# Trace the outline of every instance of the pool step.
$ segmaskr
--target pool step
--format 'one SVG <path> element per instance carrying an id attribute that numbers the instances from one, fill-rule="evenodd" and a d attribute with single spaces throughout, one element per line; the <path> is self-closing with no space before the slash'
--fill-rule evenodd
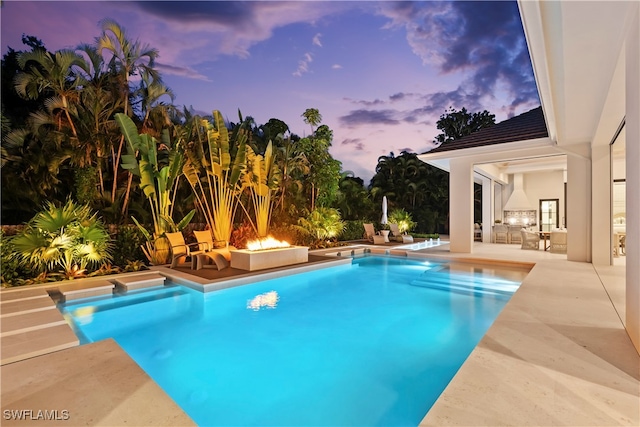
<path id="1" fill-rule="evenodd" d="M 54 302 L 44 288 L 4 291 L 1 295 L 1 354 L 0 364 L 2 365 L 68 348 L 79 345 L 79 341 L 57 308 Z"/>
<path id="2" fill-rule="evenodd" d="M 86 282 L 82 281 L 80 283 L 66 284 L 64 286 L 60 286 L 59 291 L 63 298 L 63 302 L 68 302 L 74 300 L 85 298 L 101 296 L 107 295 L 111 295 L 115 286 L 113 283 L 107 280 Z"/>
<path id="3" fill-rule="evenodd" d="M 518 289 L 519 285 L 511 282 L 495 280 L 484 282 L 482 278 L 471 276 L 440 274 L 427 272 L 419 279 L 410 282 L 411 285 L 434 289 L 443 290 L 461 293 L 470 294 L 469 293 L 486 295 L 511 296 Z"/>
<path id="4" fill-rule="evenodd" d="M 119 291 L 125 292 L 159 286 L 163 286 L 165 283 L 166 277 L 156 272 L 147 273 L 120 277 L 114 280 Z"/>

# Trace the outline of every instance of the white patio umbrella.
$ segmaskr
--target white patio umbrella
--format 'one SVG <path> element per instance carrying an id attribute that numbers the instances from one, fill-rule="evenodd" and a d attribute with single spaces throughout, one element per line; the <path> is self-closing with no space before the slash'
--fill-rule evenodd
<path id="1" fill-rule="evenodd" d="M 386 196 L 384 196 L 382 202 L 382 213 L 381 224 L 387 224 L 388 220 L 387 215 L 387 200 Z"/>

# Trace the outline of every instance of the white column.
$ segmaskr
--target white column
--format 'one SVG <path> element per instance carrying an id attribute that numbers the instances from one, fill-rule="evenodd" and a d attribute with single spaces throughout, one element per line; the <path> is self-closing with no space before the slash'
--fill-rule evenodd
<path id="1" fill-rule="evenodd" d="M 467 159 L 451 159 L 450 164 L 449 199 L 450 205 L 450 251 L 458 253 L 471 253 L 473 245 L 473 164 Z"/>
<path id="2" fill-rule="evenodd" d="M 494 191 L 494 181 L 486 177 L 482 177 L 482 223 L 483 221 L 482 230 L 482 241 L 485 243 L 491 242 L 491 226 L 493 223 L 492 213 L 493 209 Z"/>
<path id="3" fill-rule="evenodd" d="M 584 156 L 568 152 L 567 159 L 567 258 L 570 261 L 587 262 L 591 262 L 591 163 L 590 159 Z"/>
<path id="4" fill-rule="evenodd" d="M 637 165 L 640 165 L 640 5 L 634 9 L 634 16 L 628 33 L 626 37 L 626 132 L 626 263 L 626 325 L 627 331 L 636 349 L 640 352 L 640 169 Z"/>
<path id="5" fill-rule="evenodd" d="M 604 202 L 611 200 L 611 190 L 612 186 L 611 173 L 611 165 L 610 146 L 607 144 L 601 144 L 592 146 L 592 190 L 593 194 L 592 209 L 592 221 L 593 225 L 592 230 L 592 263 L 598 265 L 611 265 L 612 257 L 612 231 L 611 204 Z"/>

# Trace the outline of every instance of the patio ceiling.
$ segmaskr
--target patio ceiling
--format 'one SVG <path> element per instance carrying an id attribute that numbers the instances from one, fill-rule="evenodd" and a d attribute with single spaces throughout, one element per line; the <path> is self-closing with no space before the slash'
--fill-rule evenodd
<path id="1" fill-rule="evenodd" d="M 593 142 L 596 137 L 596 130 L 607 129 L 606 133 L 612 135 L 624 116 L 624 75 L 621 71 L 623 39 L 628 22 L 621 22 L 621 17 L 632 16 L 630 12 L 635 5 L 629 1 L 550 1 L 538 2 L 519 0 L 518 2 L 540 96 L 551 140 L 562 146 Z"/>

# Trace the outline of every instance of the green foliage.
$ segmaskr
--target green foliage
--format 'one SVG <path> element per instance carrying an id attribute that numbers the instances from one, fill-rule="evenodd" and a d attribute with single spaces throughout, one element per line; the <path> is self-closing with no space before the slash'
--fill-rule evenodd
<path id="1" fill-rule="evenodd" d="M 163 133 L 162 144 L 158 143 L 155 138 L 146 134 L 139 134 L 134 122 L 125 114 L 117 113 L 116 120 L 127 143 L 127 154 L 122 156 L 121 166 L 140 178 L 139 186 L 149 202 L 153 224 L 153 235 L 149 234 L 146 230 L 136 219 L 132 218 L 145 236 L 147 240 L 143 250 L 149 261 L 159 265 L 167 262 L 168 254 L 164 251 L 157 250 L 158 240 L 166 232 L 173 232 L 182 230 L 191 220 L 195 214 L 195 209 L 188 213 L 177 225 L 172 218 L 174 202 L 174 198 L 185 161 L 182 145 L 178 144 L 172 149 L 167 131 Z"/>
<path id="2" fill-rule="evenodd" d="M 336 209 L 319 207 L 311 212 L 307 217 L 299 219 L 298 224 L 304 231 L 318 240 L 335 238 L 343 232 L 345 225 L 341 218 L 340 214 Z"/>
<path id="3" fill-rule="evenodd" d="M 80 203 L 87 204 L 91 204 L 96 199 L 97 193 L 96 189 L 98 182 L 97 170 L 93 167 L 86 167 L 84 168 L 78 168 L 75 173 L 75 192 L 76 198 Z"/>
<path id="4" fill-rule="evenodd" d="M 15 248 L 11 241 L 11 237 L 5 236 L 4 232 L 0 230 L 0 245 L 1 285 L 4 287 L 13 286 L 21 284 L 20 278 L 27 277 L 28 272 L 21 264 L 16 254 Z"/>
<path id="5" fill-rule="evenodd" d="M 347 171 L 341 173 L 341 177 L 339 181 L 336 198 L 331 207 L 336 208 L 340 211 L 343 219 L 348 220 L 362 219 L 376 216 L 377 213 L 368 190 L 364 185 L 362 178 L 354 177 L 352 172 Z"/>
<path id="6" fill-rule="evenodd" d="M 230 137 L 221 113 L 216 110 L 213 114 L 213 124 L 206 120 L 202 120 L 191 133 L 193 140 L 189 142 L 189 148 L 187 152 L 187 159 L 183 171 L 191 187 L 208 226 L 212 231 L 215 240 L 229 242 L 232 232 L 234 219 L 242 187 L 242 180 L 246 166 L 246 148 L 247 134 L 241 129 Z"/>
<path id="7" fill-rule="evenodd" d="M 364 235 L 364 228 L 363 224 L 369 221 L 361 220 L 345 220 L 345 228 L 340 236 L 340 240 L 344 241 L 357 240 L 361 240 Z"/>
<path id="8" fill-rule="evenodd" d="M 314 132 L 314 127 L 318 125 L 318 124 L 322 122 L 322 116 L 317 108 L 310 108 L 305 110 L 305 111 L 302 115 L 305 123 L 310 125 L 312 133 Z"/>
<path id="9" fill-rule="evenodd" d="M 247 167 L 243 179 L 244 185 L 248 188 L 249 196 L 254 214 L 255 222 L 251 220 L 251 215 L 247 217 L 254 227 L 256 232 L 259 237 L 267 237 L 268 234 L 272 211 L 274 204 L 273 193 L 278 188 L 280 180 L 280 172 L 275 160 L 273 149 L 271 140 L 267 146 L 264 155 L 256 154 L 251 147 L 247 147 Z"/>
<path id="10" fill-rule="evenodd" d="M 111 251 L 110 237 L 104 227 L 87 205 L 79 206 L 70 200 L 64 206 L 58 207 L 50 203 L 29 222 L 21 233 L 15 236 L 11 240 L 22 265 L 37 273 L 49 274 L 54 273 L 61 274 L 68 278 L 79 277 L 85 275 L 88 269 L 95 269 L 111 260 Z"/>
<path id="11" fill-rule="evenodd" d="M 411 214 L 413 219 L 417 223 L 416 232 L 436 232 L 447 227 L 449 203 L 449 176 L 446 172 L 420 161 L 415 153 L 402 152 L 400 156 L 389 155 L 379 157 L 376 172 L 371 181 L 371 195 L 376 206 L 380 206 L 384 195 L 388 198 L 389 211 L 400 207 Z"/>
<path id="12" fill-rule="evenodd" d="M 114 243 L 113 248 L 113 263 L 117 266 L 126 268 L 127 264 L 138 262 L 146 258 L 141 248 L 145 245 L 146 239 L 145 237 L 138 227 L 129 225 L 118 226 L 113 239 Z"/>
<path id="13" fill-rule="evenodd" d="M 298 149 L 304 154 L 309 163 L 309 172 L 303 181 L 307 188 L 307 192 L 311 194 L 311 210 L 315 209 L 315 205 L 329 207 L 337 197 L 339 185 L 341 168 L 341 163 L 333 158 L 329 152 L 331 141 L 325 139 L 309 138 L 302 138 L 297 144 Z"/>
<path id="14" fill-rule="evenodd" d="M 413 236 L 418 238 L 433 239 L 437 239 L 441 236 L 437 233 L 413 233 Z"/>
<path id="15" fill-rule="evenodd" d="M 293 245 L 307 245 L 309 241 L 309 235 L 305 232 L 295 225 L 285 224 L 280 224 L 272 227 L 270 233 L 275 239 L 288 242 Z"/>
<path id="16" fill-rule="evenodd" d="M 471 114 L 463 107 L 459 112 L 451 107 L 445 114 L 441 115 L 437 123 L 437 128 L 443 132 L 436 136 L 436 142 L 445 143 L 461 138 L 477 131 L 495 124 L 495 115 L 486 110 Z"/>
<path id="17" fill-rule="evenodd" d="M 412 218 L 411 214 L 401 208 L 390 211 L 388 218 L 388 223 L 396 223 L 400 232 L 404 233 L 408 232 L 413 229 L 416 225 Z"/>

